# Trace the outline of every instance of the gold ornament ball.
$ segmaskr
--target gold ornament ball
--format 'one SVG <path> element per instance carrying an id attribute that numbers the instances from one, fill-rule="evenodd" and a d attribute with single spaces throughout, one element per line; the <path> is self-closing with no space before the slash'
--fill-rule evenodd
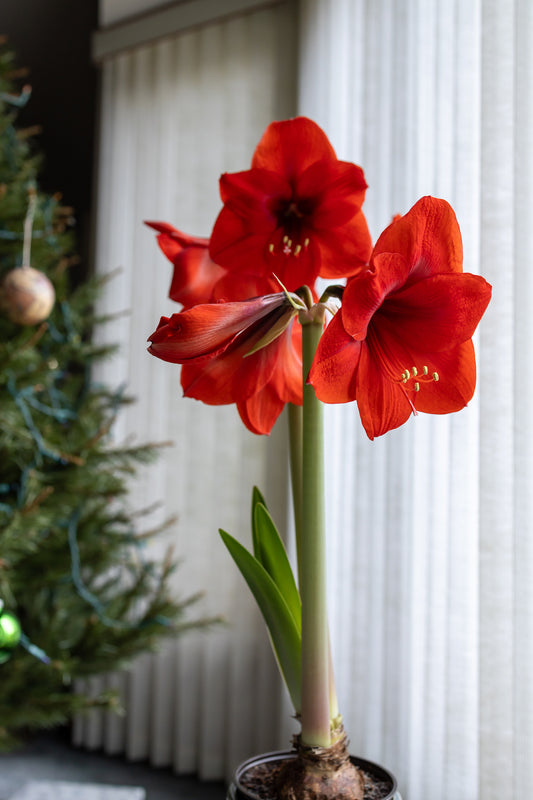
<path id="1" fill-rule="evenodd" d="M 22 266 L 12 270 L 5 276 L 0 289 L 0 306 L 2 310 L 11 321 L 20 325 L 34 325 L 44 321 L 49 316 L 55 301 L 55 293 L 53 285 L 46 275 L 30 266 Z"/>

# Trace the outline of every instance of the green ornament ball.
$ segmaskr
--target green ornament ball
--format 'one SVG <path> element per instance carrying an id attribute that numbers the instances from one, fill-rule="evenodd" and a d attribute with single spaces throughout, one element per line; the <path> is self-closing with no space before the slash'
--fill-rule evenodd
<path id="1" fill-rule="evenodd" d="M 2 657 L 5 652 L 14 649 L 19 643 L 21 636 L 21 627 L 17 618 L 10 612 L 5 611 L 0 614 L 0 663 L 2 663 Z"/>

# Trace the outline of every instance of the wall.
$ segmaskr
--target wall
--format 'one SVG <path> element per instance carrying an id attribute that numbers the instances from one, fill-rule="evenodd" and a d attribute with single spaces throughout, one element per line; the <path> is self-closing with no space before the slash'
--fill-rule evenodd
<path id="1" fill-rule="evenodd" d="M 66 204 L 74 206 L 78 223 L 77 230 L 80 254 L 84 263 L 83 272 L 87 269 L 90 256 L 92 177 L 97 79 L 97 72 L 90 60 L 90 36 L 96 26 L 97 0 L 86 0 L 74 3 L 68 0 L 3 0 L 0 5 L 0 33 L 5 34 L 16 53 L 19 66 L 29 68 L 29 80 L 33 90 L 31 99 L 19 118 L 24 126 L 40 125 L 42 130 L 38 143 L 45 157 L 41 179 L 42 189 L 50 193 L 61 192 Z"/>

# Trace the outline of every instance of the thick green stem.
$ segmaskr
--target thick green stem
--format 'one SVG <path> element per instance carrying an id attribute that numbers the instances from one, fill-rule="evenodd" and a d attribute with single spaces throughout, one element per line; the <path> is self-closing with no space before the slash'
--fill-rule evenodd
<path id="1" fill-rule="evenodd" d="M 313 387 L 304 384 L 322 331 L 322 321 L 307 321 L 302 325 L 303 341 L 303 369 L 304 381 L 303 404 L 303 441 L 302 486 L 303 497 L 300 589 L 302 604 L 302 742 L 309 746 L 329 746 L 331 742 L 330 728 L 329 679 L 329 652 L 326 589 L 326 557 L 325 522 L 323 405 L 316 397 Z"/>
<path id="2" fill-rule="evenodd" d="M 298 581 L 301 573 L 302 514 L 303 509 L 302 490 L 302 407 L 291 403 L 288 407 L 289 433 L 290 453 L 290 468 L 295 530 L 298 576 Z"/>
<path id="3" fill-rule="evenodd" d="M 292 404 L 288 404 L 288 415 L 290 451 L 290 466 L 294 516 L 298 577 L 298 586 L 301 582 L 301 570 L 302 516 L 303 505 L 302 492 L 302 407 Z M 339 711 L 331 653 L 331 647 L 329 644 L 329 673 L 328 677 L 329 689 L 329 707 L 332 725 L 339 715 Z"/>
<path id="4" fill-rule="evenodd" d="M 338 726 L 341 718 L 339 709 L 338 702 L 332 656 L 331 649 L 331 644 L 329 636 L 329 627 L 328 629 L 328 656 L 329 674 L 328 673 L 329 695 L 330 719 L 332 728 Z"/>

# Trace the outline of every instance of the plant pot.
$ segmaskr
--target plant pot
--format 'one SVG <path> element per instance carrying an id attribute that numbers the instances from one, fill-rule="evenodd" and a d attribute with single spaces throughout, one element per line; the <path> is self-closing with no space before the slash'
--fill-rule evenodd
<path id="1" fill-rule="evenodd" d="M 267 792 L 263 793 L 246 785 L 246 777 L 254 768 L 266 775 L 274 771 L 279 763 L 289 759 L 293 759 L 296 755 L 294 751 L 278 751 L 253 757 L 242 763 L 236 770 L 233 781 L 228 789 L 227 800 L 276 800 L 276 797 L 269 796 Z M 395 777 L 388 770 L 373 762 L 364 759 L 350 756 L 352 763 L 367 775 L 376 784 L 374 794 L 367 794 L 365 790 L 365 799 L 380 800 L 402 800 Z"/>

